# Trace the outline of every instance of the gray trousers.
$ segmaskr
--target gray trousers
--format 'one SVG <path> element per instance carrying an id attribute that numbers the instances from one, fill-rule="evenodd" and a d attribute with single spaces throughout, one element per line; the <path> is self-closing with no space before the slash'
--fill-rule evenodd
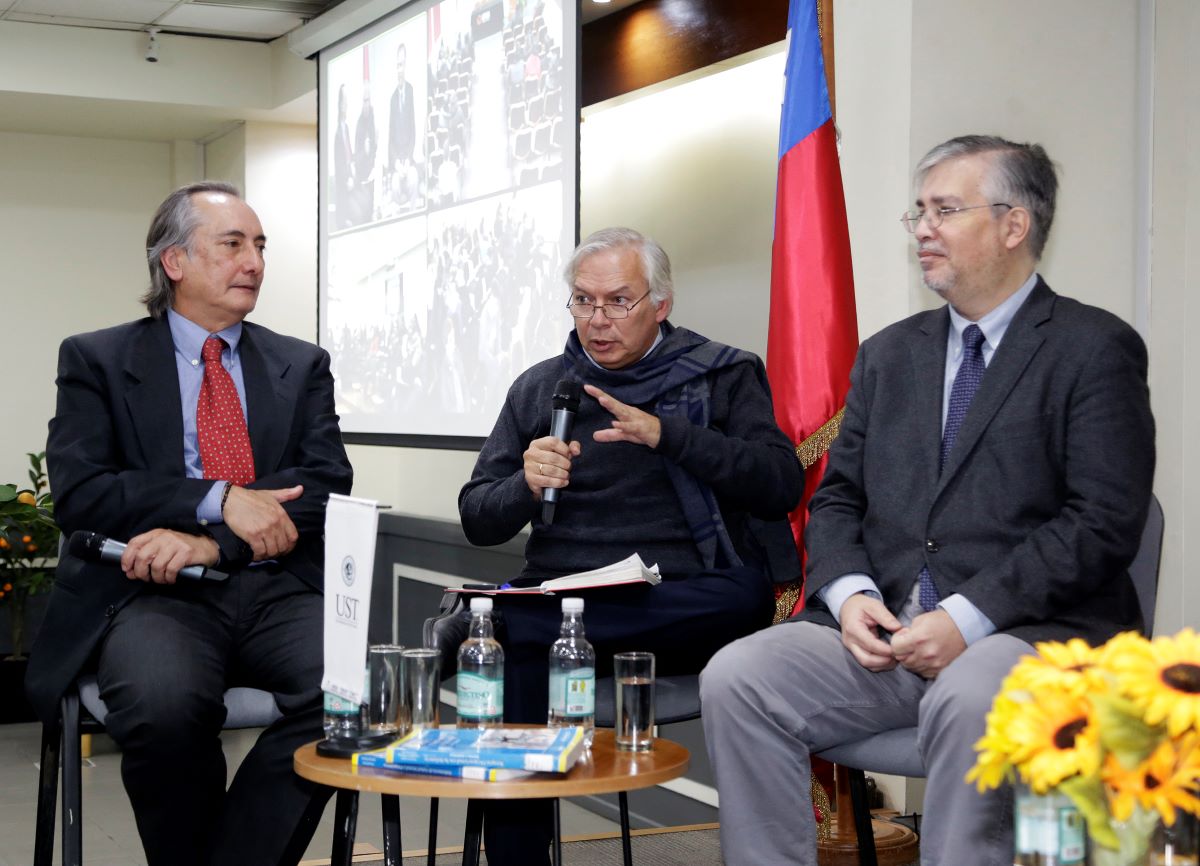
<path id="1" fill-rule="evenodd" d="M 1007 789 L 980 794 L 963 780 L 975 760 L 974 744 L 982 734 L 994 694 L 1017 659 L 1034 651 L 1028 643 L 1007 635 L 992 635 L 973 644 L 934 680 L 926 680 L 901 668 L 875 674 L 861 667 L 842 645 L 839 631 L 810 623 L 789 622 L 763 630 L 729 645 L 716 654 L 700 676 L 704 729 L 720 797 L 721 848 L 726 866 L 816 865 L 816 832 L 810 798 L 810 755 L 884 730 L 918 725 L 918 745 L 927 773 L 921 845 L 922 866 L 1008 866 L 1013 862 L 1012 797 Z"/>

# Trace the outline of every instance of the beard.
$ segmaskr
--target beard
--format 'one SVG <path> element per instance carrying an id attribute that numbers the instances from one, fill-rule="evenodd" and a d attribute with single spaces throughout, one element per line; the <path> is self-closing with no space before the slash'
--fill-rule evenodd
<path id="1" fill-rule="evenodd" d="M 947 293 L 953 290 L 957 282 L 957 276 L 954 272 L 935 274 L 930 271 L 923 271 L 921 276 L 926 287 L 940 296 L 945 297 Z"/>

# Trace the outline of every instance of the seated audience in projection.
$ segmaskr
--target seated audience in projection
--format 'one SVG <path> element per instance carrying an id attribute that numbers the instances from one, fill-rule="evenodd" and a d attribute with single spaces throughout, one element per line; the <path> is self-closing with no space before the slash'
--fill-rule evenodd
<path id="1" fill-rule="evenodd" d="M 809 799 L 810 754 L 886 730 L 916 726 L 927 778 L 920 842 L 923 864 L 1007 866 L 1013 862 L 1012 790 L 979 792 L 965 781 L 995 693 L 1013 664 L 1039 641 L 1081 638 L 1095 645 L 1141 624 L 1140 607 L 1127 570 L 1137 550 L 1148 509 L 1155 462 L 1155 430 L 1148 399 L 1146 348 L 1136 332 L 1115 316 L 1054 293 L 1036 270 L 1055 213 L 1056 170 L 1042 146 L 969 135 L 936 146 L 916 166 L 916 208 L 904 215 L 927 286 L 948 303 L 890 326 L 861 345 L 852 373 L 845 414 L 806 527 L 807 564 L 806 607 L 795 619 L 735 642 L 716 655 L 701 676 L 704 727 L 720 795 L 722 852 L 728 866 L 816 862 L 816 827 Z"/>
<path id="2" fill-rule="evenodd" d="M 636 553 L 662 570 L 663 583 L 584 590 L 586 634 L 597 650 L 597 676 L 610 676 L 613 652 L 644 649 L 656 653 L 659 674 L 695 673 L 723 644 L 770 624 L 774 610 L 773 583 L 798 579 L 800 567 L 787 516 L 800 499 L 803 476 L 791 443 L 775 422 L 764 366 L 757 356 L 710 340 L 667 321 L 675 298 L 668 257 L 657 243 L 630 229 L 608 229 L 591 234 L 573 253 L 565 269 L 568 305 L 575 323 L 561 355 L 536 364 L 517 377 L 458 502 L 464 532 L 474 545 L 500 544 L 529 526 L 524 568 L 515 583 L 530 582 L 613 563 Z M 547 716 L 548 649 L 558 635 L 561 616 L 555 596 L 498 596 L 499 638 L 505 647 L 505 721 L 544 723 Z M 492 866 L 536 866 L 547 863 L 552 820 L 548 801 L 488 804 L 485 814 L 486 849 Z M 570 442 L 549 435 L 552 395 L 563 378 L 583 385 Z M 543 493 L 552 488 L 561 494 L 551 523 L 543 521 Z"/>
<path id="3" fill-rule="evenodd" d="M 27 683 L 31 702 L 44 721 L 55 719 L 60 698 L 80 673 L 93 669 L 107 710 L 106 730 L 121 748 L 121 774 L 150 866 L 273 864 L 299 860 L 331 790 L 303 780 L 292 771 L 291 753 L 322 735 L 324 515 L 330 493 L 350 493 L 352 473 L 340 435 L 326 351 L 243 320 L 255 308 L 264 272 L 265 233 L 255 213 L 228 184 L 205 182 L 182 188 L 168 196 L 154 216 L 145 245 L 152 282 L 144 297 L 148 318 L 64 340 L 59 355 L 57 412 L 50 423 L 47 456 L 59 524 L 65 533 L 92 530 L 127 545 L 118 565 L 83 560 L 69 550 L 61 556 L 49 607 L 31 655 Z M 235 685 L 271 691 L 283 716 L 262 732 L 226 790 L 226 765 L 219 736 L 226 714 L 222 694 Z M 178 571 L 189 564 L 215 567 L 229 576 L 224 581 L 181 578 Z"/>
<path id="4" fill-rule="evenodd" d="M 331 350 L 337 384 L 337 406 L 345 429 L 357 432 L 484 438 L 510 384 L 522 370 L 560 350 L 558 324 L 540 313 L 560 292 L 554 270 L 574 244 L 575 174 L 562 168 L 574 151 L 574 121 L 564 124 L 574 98 L 563 94 L 563 42 L 574 18 L 558 0 L 520 4 L 442 1 L 406 14 L 399 9 L 387 27 L 322 57 L 324 103 L 322 131 L 325 172 L 321 232 L 320 341 Z"/>

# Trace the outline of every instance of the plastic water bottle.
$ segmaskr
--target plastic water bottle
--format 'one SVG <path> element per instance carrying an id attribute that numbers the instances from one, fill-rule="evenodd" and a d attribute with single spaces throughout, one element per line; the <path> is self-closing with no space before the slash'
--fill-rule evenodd
<path id="1" fill-rule="evenodd" d="M 586 639 L 582 618 L 584 602 L 582 598 L 563 598 L 562 603 L 563 616 L 559 639 L 551 646 L 549 658 L 549 702 L 548 725 L 554 727 L 579 725 L 585 729 L 585 744 L 590 748 L 594 735 L 595 701 L 595 651 Z"/>
<path id="2" fill-rule="evenodd" d="M 1083 866 L 1085 860 L 1086 836 L 1084 819 L 1072 801 L 1062 794 L 1035 795 L 1026 785 L 1018 785 L 1015 794 L 1015 839 L 1014 866 Z"/>
<path id="3" fill-rule="evenodd" d="M 494 638 L 491 615 L 492 599 L 485 597 L 475 597 L 470 602 L 471 620 L 469 636 L 460 647 L 458 654 L 457 693 L 457 726 L 461 728 L 477 728 L 497 726 L 503 721 L 503 678 L 504 656 L 502 647 Z"/>

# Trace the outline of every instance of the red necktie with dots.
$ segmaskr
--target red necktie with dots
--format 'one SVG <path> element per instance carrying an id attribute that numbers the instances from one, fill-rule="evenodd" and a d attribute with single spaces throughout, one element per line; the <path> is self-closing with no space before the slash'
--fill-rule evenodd
<path id="1" fill-rule="evenodd" d="M 226 343 L 216 336 L 209 336 L 203 345 L 202 356 L 205 365 L 203 382 L 199 394 L 196 414 L 199 450 L 205 479 L 226 480 L 243 487 L 255 479 L 254 461 L 247 427 L 235 383 L 221 362 L 221 355 Z"/>

